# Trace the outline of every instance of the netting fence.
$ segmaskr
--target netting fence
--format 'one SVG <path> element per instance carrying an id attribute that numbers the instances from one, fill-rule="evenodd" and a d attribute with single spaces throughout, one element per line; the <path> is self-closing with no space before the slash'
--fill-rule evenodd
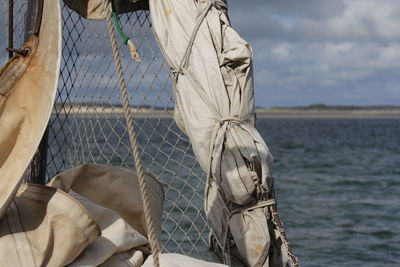
<path id="1" fill-rule="evenodd" d="M 164 252 L 175 252 L 203 259 L 211 259 L 207 250 L 208 228 L 203 210 L 203 197 L 206 177 L 196 161 L 189 140 L 178 128 L 172 118 L 173 98 L 171 81 L 169 75 L 170 71 L 159 50 L 153 35 L 148 11 L 138 11 L 119 15 L 124 30 L 135 44 L 142 61 L 138 64 L 132 60 L 127 49 L 120 40 L 123 64 L 130 95 L 130 104 L 135 115 L 135 124 L 141 151 L 141 156 L 145 170 L 159 179 L 164 186 L 165 194 L 162 241 Z M 62 3 L 63 50 L 57 98 L 49 126 L 49 137 L 47 175 L 48 179 L 65 169 L 89 162 L 119 166 L 133 167 L 134 163 L 130 153 L 130 147 L 127 129 L 120 102 L 120 90 L 117 83 L 117 76 L 113 60 L 105 21 L 85 20 Z M 26 5 L 27 0 L 14 0 L 14 47 L 18 48 L 22 45 Z M 3 21 L 0 34 L 5 37 L 0 39 L 1 58 L 4 63 L 8 54 L 3 50 L 7 47 L 8 9 L 7 1 L 2 1 L 0 15 Z"/>

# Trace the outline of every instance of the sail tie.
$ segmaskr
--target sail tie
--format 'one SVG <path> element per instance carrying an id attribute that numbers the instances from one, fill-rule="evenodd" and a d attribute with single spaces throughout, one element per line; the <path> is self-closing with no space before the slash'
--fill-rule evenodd
<path id="1" fill-rule="evenodd" d="M 179 75 L 184 73 L 184 71 L 189 60 L 193 45 L 200 28 L 207 15 L 209 11 L 213 6 L 218 8 L 221 9 L 227 9 L 227 5 L 221 0 L 210 0 L 207 5 L 201 12 L 198 16 L 195 26 L 192 32 L 191 38 L 190 38 L 185 51 L 184 56 L 183 56 L 179 65 L 178 68 L 172 70 L 173 75 L 174 73 L 175 80 L 175 84 L 178 79 Z"/>

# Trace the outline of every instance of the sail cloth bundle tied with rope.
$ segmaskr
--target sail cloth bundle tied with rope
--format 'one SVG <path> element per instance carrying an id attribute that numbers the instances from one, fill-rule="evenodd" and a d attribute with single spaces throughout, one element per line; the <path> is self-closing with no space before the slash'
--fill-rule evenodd
<path id="1" fill-rule="evenodd" d="M 205 209 L 212 231 L 210 236 L 211 248 L 227 264 L 233 266 L 286 266 L 288 261 L 297 266 L 297 259 L 292 253 L 276 212 L 271 169 L 272 157 L 268 148 L 254 126 L 254 106 L 252 60 L 252 51 L 250 45 L 246 42 L 231 28 L 226 14 L 227 8 L 225 2 L 220 0 L 199 0 L 195 1 L 181 0 L 150 0 L 150 11 L 155 34 L 159 45 L 174 73 L 176 103 L 175 112 L 175 119 L 182 130 L 190 137 L 196 157 L 202 167 L 208 174 L 208 180 L 205 199 Z"/>

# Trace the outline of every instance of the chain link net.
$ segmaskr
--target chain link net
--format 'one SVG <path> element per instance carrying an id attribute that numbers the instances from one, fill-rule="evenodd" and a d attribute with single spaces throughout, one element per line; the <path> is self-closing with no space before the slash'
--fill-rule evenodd
<path id="1" fill-rule="evenodd" d="M 130 96 L 130 103 L 135 115 L 135 124 L 141 149 L 141 156 L 145 170 L 159 179 L 164 186 L 166 199 L 164 205 L 162 242 L 164 252 L 175 252 L 209 260 L 207 249 L 208 229 L 202 207 L 205 182 L 206 178 L 194 157 L 189 140 L 178 128 L 172 118 L 173 98 L 169 70 L 159 50 L 153 35 L 148 11 L 138 11 L 119 16 L 125 31 L 136 46 L 142 61 L 139 65 L 133 61 L 126 46 L 121 45 L 122 61 Z M 88 162 L 133 167 L 133 161 L 130 151 L 130 144 L 120 100 L 120 90 L 117 83 L 117 76 L 112 58 L 105 21 L 92 21 L 82 18 L 65 6 L 62 8 L 63 26 L 63 53 L 58 95 L 49 131 L 49 149 L 48 176 L 51 177 L 62 170 Z"/>
<path id="2" fill-rule="evenodd" d="M 14 0 L 14 11 L 13 18 L 14 16 L 13 23 L 13 33 L 14 31 L 13 40 L 13 48 L 20 48 L 23 44 L 24 39 L 25 21 L 25 15 L 27 8 L 27 0 Z M 5 51 L 8 46 L 8 15 L 9 1 L 5 0 L 0 2 L 0 37 L 1 35 L 0 42 L 0 64 L 4 65 L 7 60 L 8 56 L 8 52 Z"/>

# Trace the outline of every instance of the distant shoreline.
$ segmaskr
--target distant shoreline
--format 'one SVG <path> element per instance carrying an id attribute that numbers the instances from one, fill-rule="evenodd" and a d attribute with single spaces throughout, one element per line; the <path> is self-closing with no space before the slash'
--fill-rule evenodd
<path id="1" fill-rule="evenodd" d="M 315 109 L 307 109 L 285 108 L 272 108 L 268 109 L 256 109 L 257 117 L 262 118 L 400 118 L 400 109 L 370 109 L 366 108 L 360 109 L 331 109 L 327 110 Z"/>
<path id="2" fill-rule="evenodd" d="M 400 107 L 333 107 L 315 108 L 311 107 L 279 108 L 257 108 L 256 113 L 258 118 L 400 118 Z M 123 109 L 119 106 L 109 106 L 93 105 L 89 106 L 81 105 L 62 106 L 63 114 L 67 113 L 71 115 L 96 116 L 123 116 Z M 165 109 L 144 107 L 140 108 L 132 107 L 131 110 L 134 116 L 140 118 L 152 117 L 161 118 L 172 118 L 173 114 L 173 109 Z M 56 110 L 61 110 L 61 106 L 56 103 Z M 52 114 L 56 114 L 54 110 Z"/>

